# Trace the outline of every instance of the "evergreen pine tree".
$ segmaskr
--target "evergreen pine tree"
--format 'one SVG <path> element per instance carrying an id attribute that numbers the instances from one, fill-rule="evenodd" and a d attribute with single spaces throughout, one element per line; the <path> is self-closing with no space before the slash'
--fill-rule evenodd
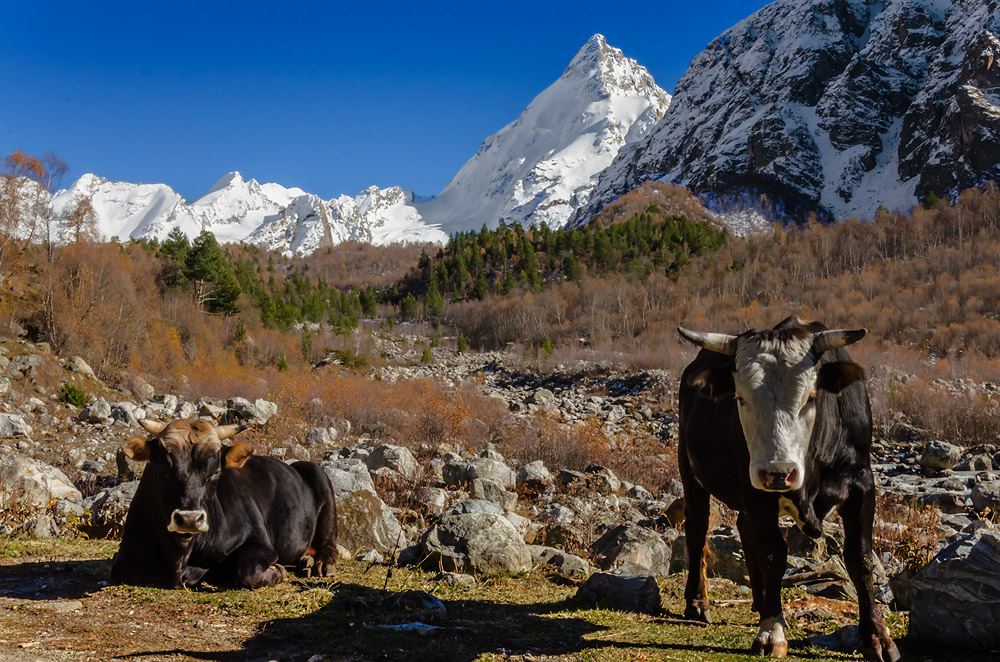
<path id="1" fill-rule="evenodd" d="M 300 343 L 300 348 L 303 359 L 306 363 L 311 363 L 312 355 L 312 340 L 310 331 L 308 325 L 303 325 Z"/>
<path id="2" fill-rule="evenodd" d="M 439 291 L 436 282 L 432 280 L 429 284 L 425 297 L 424 306 L 426 317 L 432 320 L 437 320 L 443 312 L 444 304 L 444 300 Z"/>

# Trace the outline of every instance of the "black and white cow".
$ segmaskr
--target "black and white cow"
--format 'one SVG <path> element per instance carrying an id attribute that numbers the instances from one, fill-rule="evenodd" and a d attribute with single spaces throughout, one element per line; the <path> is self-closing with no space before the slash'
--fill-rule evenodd
<path id="1" fill-rule="evenodd" d="M 753 643 L 753 652 L 782 658 L 787 652 L 786 625 L 781 604 L 781 582 L 786 567 L 787 549 L 778 524 L 779 514 L 790 514 L 803 531 L 816 539 L 822 535 L 822 520 L 837 507 L 845 528 L 844 560 L 859 597 L 861 650 L 867 660 L 886 662 L 899 660 L 899 653 L 874 603 L 871 546 L 876 491 L 870 461 L 871 413 L 863 371 L 842 348 L 861 339 L 867 330 L 828 330 L 820 323 L 805 323 L 792 316 L 769 330 L 751 330 L 739 335 L 701 333 L 679 328 L 680 336 L 703 349 L 683 372 L 679 397 L 680 418 L 679 465 L 686 497 L 686 540 L 690 570 L 685 593 L 686 617 L 710 623 L 706 590 L 705 557 L 710 494 L 736 511 L 753 595 L 753 609 L 760 614 L 760 627 Z"/>
<path id="2" fill-rule="evenodd" d="M 319 575 L 333 574 L 337 558 L 337 513 L 332 485 L 320 466 L 310 462 L 285 463 L 272 458 L 255 456 L 246 443 L 222 444 L 244 428 L 236 425 L 216 426 L 203 420 L 177 420 L 167 424 L 146 420 L 140 422 L 151 436 L 132 438 L 122 449 L 131 458 L 148 463 L 127 514 L 122 542 L 112 564 L 113 582 L 177 588 L 196 585 L 205 578 L 215 583 L 254 587 L 275 585 L 286 577 L 284 565 L 298 564 Z"/>

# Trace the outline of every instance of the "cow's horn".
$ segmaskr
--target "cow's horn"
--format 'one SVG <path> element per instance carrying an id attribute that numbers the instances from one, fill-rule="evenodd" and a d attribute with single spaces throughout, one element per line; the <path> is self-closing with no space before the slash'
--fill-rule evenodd
<path id="1" fill-rule="evenodd" d="M 219 440 L 226 440 L 245 430 L 248 426 L 244 423 L 242 423 L 228 425 L 216 426 L 215 430 Z"/>
<path id="2" fill-rule="evenodd" d="M 139 423 L 141 427 L 151 434 L 156 435 L 160 434 L 167 426 L 167 424 L 147 419 L 141 419 Z"/>
<path id="3" fill-rule="evenodd" d="M 867 329 L 862 328 L 860 329 L 838 329 L 823 331 L 816 335 L 813 342 L 813 351 L 818 354 L 834 349 L 840 348 L 854 343 L 862 339 L 867 333 Z"/>
<path id="4" fill-rule="evenodd" d="M 735 352 L 737 336 L 721 333 L 697 332 L 678 327 L 678 332 L 682 338 L 705 349 L 732 356 Z"/>

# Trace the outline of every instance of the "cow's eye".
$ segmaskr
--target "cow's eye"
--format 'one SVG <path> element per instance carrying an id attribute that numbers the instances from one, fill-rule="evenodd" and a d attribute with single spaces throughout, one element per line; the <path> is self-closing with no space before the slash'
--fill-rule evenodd
<path id="1" fill-rule="evenodd" d="M 817 395 L 817 392 L 813 389 L 809 394 L 807 398 L 806 405 L 809 405 L 815 403 Z"/>
<path id="2" fill-rule="evenodd" d="M 742 395 L 737 393 L 735 396 L 736 402 L 737 400 L 738 405 L 742 406 L 746 406 L 746 402 Z"/>

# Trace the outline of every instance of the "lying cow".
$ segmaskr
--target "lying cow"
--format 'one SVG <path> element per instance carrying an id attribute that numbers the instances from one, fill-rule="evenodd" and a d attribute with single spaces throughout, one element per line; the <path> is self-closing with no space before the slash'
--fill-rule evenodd
<path id="1" fill-rule="evenodd" d="M 737 336 L 677 329 L 682 337 L 703 349 L 682 374 L 679 401 L 679 465 L 686 498 L 686 540 L 690 572 L 685 593 L 685 617 L 710 623 L 706 590 L 706 545 L 710 494 L 739 512 L 737 524 L 742 540 L 753 596 L 753 609 L 760 614 L 760 627 L 752 645 L 754 653 L 782 657 L 788 652 L 780 594 L 788 550 L 778 525 L 779 514 L 791 515 L 802 530 L 815 539 L 822 535 L 822 520 L 837 507 L 845 529 L 844 561 L 859 598 L 861 650 L 867 660 L 895 662 L 900 655 L 874 603 L 871 549 L 876 492 L 870 463 L 871 415 L 863 369 L 842 348 L 861 339 L 867 330 L 828 330 L 820 323 L 804 323 L 792 316 L 771 330 L 751 330 Z"/>
<path id="2" fill-rule="evenodd" d="M 329 479 L 317 464 L 299 461 L 289 465 L 272 458 L 254 456 L 247 443 L 222 444 L 245 427 L 236 425 L 216 426 L 203 420 L 177 420 L 167 424 L 144 420 L 140 424 L 151 436 L 132 438 L 122 449 L 129 458 L 148 463 L 128 512 L 121 546 L 113 561 L 112 580 L 117 583 L 172 587 L 192 586 L 207 578 L 214 583 L 259 587 L 277 584 L 286 577 L 284 565 L 300 563 L 319 575 L 332 575 L 337 558 L 337 516 L 334 495 Z"/>

